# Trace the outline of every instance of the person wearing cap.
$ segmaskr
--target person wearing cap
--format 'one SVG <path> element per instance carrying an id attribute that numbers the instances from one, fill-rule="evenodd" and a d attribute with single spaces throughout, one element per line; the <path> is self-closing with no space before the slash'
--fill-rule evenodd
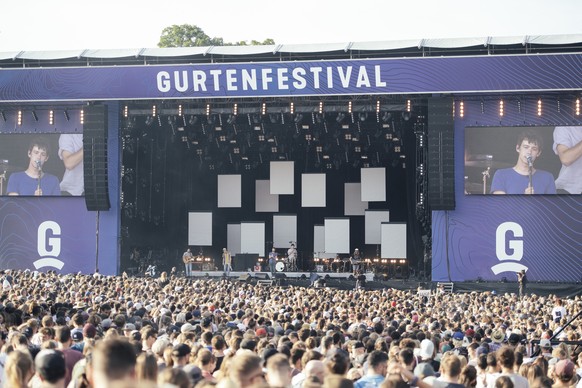
<path id="1" fill-rule="evenodd" d="M 191 350 L 189 345 L 181 343 L 174 346 L 172 350 L 172 354 L 171 354 L 174 366 L 174 368 L 182 368 L 188 364 Z"/>
<path id="2" fill-rule="evenodd" d="M 49 387 L 58 388 L 65 387 L 66 368 L 64 356 L 61 352 L 50 349 L 44 349 L 39 352 L 35 358 L 35 366 L 36 376 L 32 379 L 38 378 L 40 381 L 40 385 L 32 385 L 41 388 Z"/>
<path id="3" fill-rule="evenodd" d="M 554 367 L 553 374 L 554 384 L 551 388 L 563 388 L 576 386 L 576 385 L 580 379 L 576 372 L 576 367 L 574 363 L 568 359 L 557 361 Z"/>
<path id="4" fill-rule="evenodd" d="M 552 358 L 552 345 L 550 340 L 546 339 L 541 339 L 539 343 L 540 348 L 541 352 L 540 356 L 544 357 L 547 361 L 548 360 Z"/>
<path id="5" fill-rule="evenodd" d="M 131 334 L 135 329 L 136 331 L 136 326 L 132 323 L 127 323 L 123 326 L 123 330 L 124 336 L 129 338 Z"/>
<path id="6" fill-rule="evenodd" d="M 468 350 L 464 345 L 464 334 L 460 331 L 455 331 L 452 336 L 453 344 L 453 349 L 452 349 L 457 355 L 465 357 L 468 361 L 469 357 L 468 354 Z"/>
<path id="7" fill-rule="evenodd" d="M 429 364 L 434 372 L 438 371 L 440 367 L 440 362 L 434 359 L 435 354 L 434 349 L 435 349 L 434 342 L 428 339 L 423 339 L 421 342 L 419 351 L 418 356 L 420 359 L 420 363 L 424 363 Z"/>

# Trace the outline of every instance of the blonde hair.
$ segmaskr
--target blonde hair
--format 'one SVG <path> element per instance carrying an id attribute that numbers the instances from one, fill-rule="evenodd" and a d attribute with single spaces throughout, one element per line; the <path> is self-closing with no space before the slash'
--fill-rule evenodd
<path id="1" fill-rule="evenodd" d="M 27 387 L 28 382 L 34 373 L 34 367 L 32 357 L 28 351 L 19 350 L 15 350 L 9 354 L 6 361 L 5 368 L 7 378 L 7 382 L 6 386 L 17 388 L 23 388 Z"/>

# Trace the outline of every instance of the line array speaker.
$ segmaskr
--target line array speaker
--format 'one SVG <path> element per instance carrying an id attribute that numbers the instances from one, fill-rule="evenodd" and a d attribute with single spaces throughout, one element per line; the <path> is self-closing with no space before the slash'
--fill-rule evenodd
<path id="1" fill-rule="evenodd" d="M 429 98 L 428 115 L 428 202 L 431 210 L 455 210 L 454 142 L 453 98 Z"/>
<path id="2" fill-rule="evenodd" d="M 87 210 L 93 211 L 110 210 L 110 205 L 108 186 L 107 142 L 108 122 L 107 107 L 103 105 L 92 105 L 84 108 L 83 145 L 84 181 L 85 199 Z"/>

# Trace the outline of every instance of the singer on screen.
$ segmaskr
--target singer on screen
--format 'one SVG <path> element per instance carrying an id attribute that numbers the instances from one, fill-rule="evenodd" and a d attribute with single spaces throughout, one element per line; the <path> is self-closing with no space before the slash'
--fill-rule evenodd
<path id="1" fill-rule="evenodd" d="M 48 143 L 38 137 L 30 143 L 28 150 L 28 166 L 26 170 L 21 172 L 17 172 L 10 175 L 7 186 L 7 194 L 14 196 L 18 195 L 35 196 L 60 196 L 60 188 L 59 181 L 57 177 L 48 173 L 43 172 L 43 166 L 49 157 L 49 147 Z"/>
<path id="2" fill-rule="evenodd" d="M 556 189 L 553 175 L 546 171 L 534 168 L 535 162 L 542 153 L 543 145 L 542 138 L 535 132 L 530 129 L 521 133 L 517 140 L 515 149 L 518 154 L 517 163 L 511 168 L 500 169 L 496 171 L 492 179 L 491 190 L 491 194 L 556 194 Z"/>

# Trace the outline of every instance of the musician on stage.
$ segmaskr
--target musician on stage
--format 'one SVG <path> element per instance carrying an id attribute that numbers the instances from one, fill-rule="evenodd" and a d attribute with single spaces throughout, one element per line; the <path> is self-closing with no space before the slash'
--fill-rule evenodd
<path id="1" fill-rule="evenodd" d="M 297 255 L 297 251 L 294 243 L 291 243 L 291 245 L 287 252 L 289 263 L 290 268 L 294 268 L 296 271 L 297 267 L 296 265 Z"/>
<path id="2" fill-rule="evenodd" d="M 352 266 L 353 276 L 357 276 L 358 273 L 360 268 L 361 258 L 360 252 L 358 248 L 356 248 L 351 258 L 350 259 Z"/>
<path id="3" fill-rule="evenodd" d="M 12 173 L 9 178 L 6 191 L 8 196 L 16 196 L 20 195 L 31 196 L 60 196 L 61 194 L 58 178 L 51 174 L 43 172 L 43 167 L 45 163 L 49 158 L 49 144 L 42 139 L 38 138 L 33 140 L 30 144 L 28 150 L 28 165 L 26 171 Z"/>
<path id="4" fill-rule="evenodd" d="M 193 255 L 190 248 L 188 248 L 186 252 L 183 253 L 182 259 L 185 266 L 185 276 L 188 277 L 192 276 L 192 263 L 194 259 Z"/>
<path id="5" fill-rule="evenodd" d="M 229 251 L 225 248 L 223 248 L 222 258 L 223 268 L 226 276 L 228 277 L 230 273 L 232 270 L 232 257 Z"/>
<path id="6" fill-rule="evenodd" d="M 276 269 L 277 257 L 278 255 L 274 247 L 273 247 L 271 252 L 269 253 L 268 260 L 269 268 L 272 276 L 274 276 L 275 271 L 276 273 Z"/>

